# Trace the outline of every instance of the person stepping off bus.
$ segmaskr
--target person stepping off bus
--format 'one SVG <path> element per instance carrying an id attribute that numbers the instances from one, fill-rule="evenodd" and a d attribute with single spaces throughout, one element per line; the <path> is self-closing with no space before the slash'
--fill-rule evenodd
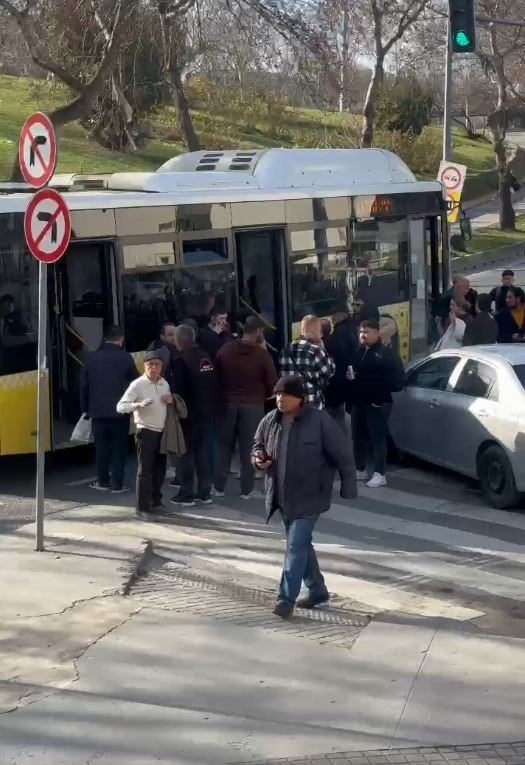
<path id="1" fill-rule="evenodd" d="M 106 330 L 104 341 L 100 349 L 87 354 L 81 382 L 81 408 L 84 415 L 92 419 L 92 428 L 95 445 L 97 480 L 91 484 L 91 488 L 101 491 L 111 491 L 118 494 L 129 490 L 124 481 L 125 466 L 128 452 L 130 421 L 129 414 L 118 414 L 116 405 L 131 382 L 139 376 L 132 355 L 124 350 L 124 332 L 118 326 L 111 326 Z"/>

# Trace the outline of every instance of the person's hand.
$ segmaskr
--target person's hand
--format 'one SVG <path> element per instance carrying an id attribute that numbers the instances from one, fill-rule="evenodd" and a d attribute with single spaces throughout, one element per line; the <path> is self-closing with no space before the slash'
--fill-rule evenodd
<path id="1" fill-rule="evenodd" d="M 259 452 L 254 455 L 254 464 L 258 470 L 267 470 L 273 461 L 267 457 L 267 455 L 262 452 Z"/>
<path id="2" fill-rule="evenodd" d="M 163 403 L 167 405 L 172 405 L 173 403 L 173 396 L 170 394 L 166 394 L 161 397 L 162 404 Z"/>
<path id="3" fill-rule="evenodd" d="M 153 399 L 149 398 L 148 399 L 144 399 L 140 404 L 140 408 L 145 408 L 153 404 Z"/>

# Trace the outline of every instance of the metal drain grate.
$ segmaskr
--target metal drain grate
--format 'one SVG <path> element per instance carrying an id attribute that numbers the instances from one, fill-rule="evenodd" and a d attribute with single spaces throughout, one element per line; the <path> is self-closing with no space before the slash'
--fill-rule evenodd
<path id="1" fill-rule="evenodd" d="M 271 609 L 275 600 L 273 593 L 215 580 L 182 567 L 159 570 L 154 569 L 136 583 L 129 594 L 139 599 L 149 607 L 203 615 L 241 626 L 257 627 L 276 632 L 312 639 L 321 644 L 351 648 L 359 635 L 369 622 L 369 618 L 361 615 L 330 608 L 307 611 L 298 609 L 292 621 L 284 621 L 273 615 Z"/>

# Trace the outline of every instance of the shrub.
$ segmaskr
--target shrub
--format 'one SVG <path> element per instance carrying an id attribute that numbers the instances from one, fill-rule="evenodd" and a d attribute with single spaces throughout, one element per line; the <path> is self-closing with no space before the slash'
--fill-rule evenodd
<path id="1" fill-rule="evenodd" d="M 403 133 L 410 133 L 414 135 L 419 135 L 425 126 L 429 124 L 433 101 L 433 96 L 423 84 L 413 77 L 403 77 L 396 80 L 391 84 L 385 84 L 381 90 L 377 104 L 377 127 L 381 129 Z"/>

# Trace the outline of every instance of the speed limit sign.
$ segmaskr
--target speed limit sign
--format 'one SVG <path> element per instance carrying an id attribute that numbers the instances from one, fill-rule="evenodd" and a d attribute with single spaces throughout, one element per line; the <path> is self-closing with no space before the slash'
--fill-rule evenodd
<path id="1" fill-rule="evenodd" d="M 464 184 L 467 168 L 466 166 L 454 163 L 446 162 L 441 162 L 438 174 L 438 179 L 442 184 L 445 190 L 461 193 Z"/>

